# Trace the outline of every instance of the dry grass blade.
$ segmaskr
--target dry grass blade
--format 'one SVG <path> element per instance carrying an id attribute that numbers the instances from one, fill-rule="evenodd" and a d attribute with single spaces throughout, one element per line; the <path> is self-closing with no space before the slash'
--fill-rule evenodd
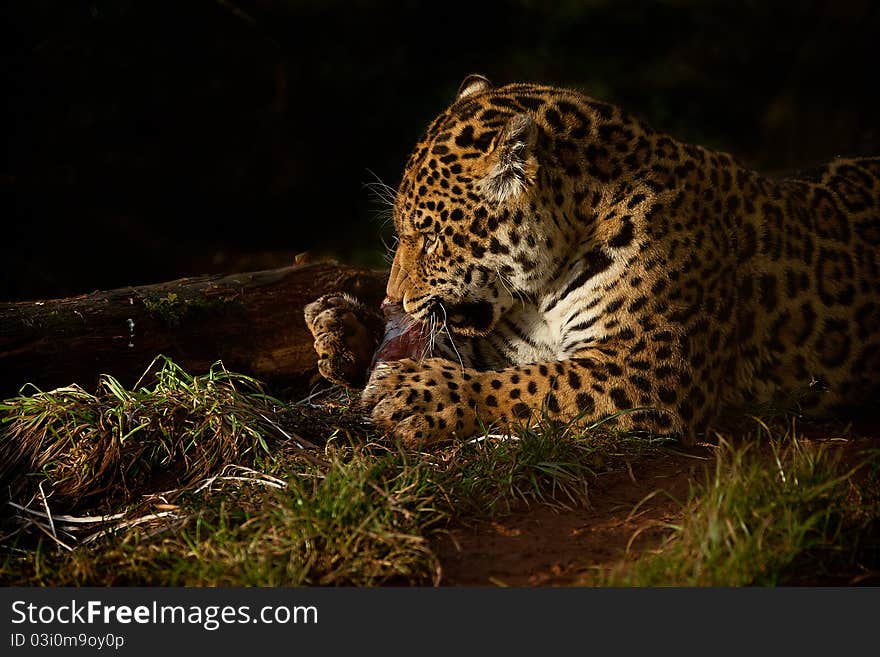
<path id="1" fill-rule="evenodd" d="M 287 447 L 310 462 L 320 467 L 325 468 L 330 467 L 330 462 L 313 455 L 306 447 L 314 450 L 318 449 L 317 445 L 308 441 L 297 434 L 292 435 L 283 429 L 275 422 L 262 413 L 261 417 L 278 433 L 288 440 Z"/>
<path id="2" fill-rule="evenodd" d="M 168 518 L 175 519 L 179 516 L 173 511 L 166 511 L 157 513 L 150 514 L 122 522 L 94 533 L 82 539 L 81 543 L 84 545 L 95 541 L 108 535 L 127 529 L 134 527 L 159 519 Z"/>
<path id="3" fill-rule="evenodd" d="M 116 513 L 116 514 L 96 516 L 76 516 L 61 514 L 57 514 L 53 517 L 60 522 L 68 524 L 92 524 L 108 522 L 124 517 L 125 513 Z M 25 513 L 39 517 L 47 518 L 47 514 L 7 500 L 7 505 Z"/>
<path id="4" fill-rule="evenodd" d="M 49 526 L 53 536 L 57 541 L 57 533 L 55 527 L 54 520 L 51 513 L 46 495 L 43 488 L 43 482 L 39 482 L 39 490 L 41 499 L 42 499 L 45 511 L 45 515 L 49 522 Z"/>
<path id="5" fill-rule="evenodd" d="M 241 466 L 233 465 L 229 465 L 224 467 L 220 474 L 208 478 L 193 490 L 194 494 L 210 488 L 216 483 L 236 482 L 263 485 L 270 488 L 283 489 L 287 487 L 287 482 L 277 477 L 248 468 Z M 236 472 L 242 474 L 226 474 L 229 472 Z"/>

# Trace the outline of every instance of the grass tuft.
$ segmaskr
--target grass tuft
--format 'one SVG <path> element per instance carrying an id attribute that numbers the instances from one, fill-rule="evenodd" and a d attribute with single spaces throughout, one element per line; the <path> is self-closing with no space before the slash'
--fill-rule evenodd
<path id="1" fill-rule="evenodd" d="M 450 456 L 449 485 L 454 492 L 457 508 L 477 516 L 509 512 L 515 505 L 548 504 L 561 510 L 572 506 L 589 505 L 589 486 L 598 473 L 623 460 L 640 458 L 665 441 L 637 434 L 616 432 L 604 421 L 585 427 L 578 426 L 579 418 L 566 423 L 550 420 L 545 411 L 537 424 L 517 426 L 509 438 L 498 437 L 465 442 Z"/>
<path id="2" fill-rule="evenodd" d="M 610 585 L 647 586 L 707 586 L 780 585 L 824 581 L 847 584 L 833 571 L 835 563 L 849 576 L 858 565 L 863 538 L 876 533 L 880 507 L 878 468 L 879 460 L 876 451 L 845 459 L 842 450 L 826 442 L 816 443 L 790 435 L 740 446 L 721 440 L 713 470 L 707 472 L 705 484 L 695 489 L 678 522 L 668 525 L 671 535 L 658 552 L 640 557 L 635 563 L 623 562 L 606 575 L 602 583 Z"/>
<path id="3" fill-rule="evenodd" d="M 126 390 L 114 377 L 103 375 L 95 395 L 75 386 L 20 396 L 0 402 L 0 484 L 10 489 L 14 500 L 50 496 L 53 504 L 72 511 L 90 505 L 97 499 L 110 506 L 130 501 L 138 495 L 161 487 L 184 488 L 233 462 L 263 467 L 272 458 L 267 438 L 274 434 L 263 416 L 282 403 L 265 395 L 259 382 L 249 377 L 229 372 L 218 362 L 204 376 L 191 376 L 166 357 L 158 357 L 142 379 L 154 374 L 154 383 Z"/>

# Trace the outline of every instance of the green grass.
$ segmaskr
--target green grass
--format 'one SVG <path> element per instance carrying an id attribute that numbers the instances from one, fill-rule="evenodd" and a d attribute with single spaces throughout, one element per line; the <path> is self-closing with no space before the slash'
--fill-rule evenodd
<path id="1" fill-rule="evenodd" d="M 185 495 L 177 515 L 180 519 L 160 529 L 127 531 L 92 549 L 79 548 L 66 554 L 44 549 L 17 561 L 29 567 L 27 575 L 15 574 L 21 581 L 38 584 L 179 585 L 248 585 L 347 584 L 366 585 L 390 582 L 433 582 L 438 567 L 424 537 L 446 517 L 436 506 L 428 467 L 409 463 L 402 453 L 386 452 L 382 454 L 349 454 L 346 460 L 333 456 L 328 469 L 305 463 L 289 474 L 286 489 L 269 491 L 226 484 L 213 492 Z M 6 576 L 14 575 L 11 561 L 0 570 Z"/>
<path id="2" fill-rule="evenodd" d="M 374 435 L 355 408 L 355 399 L 340 391 L 332 403 L 286 405 L 266 395 L 258 382 L 226 371 L 219 363 L 204 376 L 191 376 L 167 359 L 159 359 L 144 383 L 127 390 L 106 376 L 94 395 L 75 387 L 20 396 L 0 404 L 0 453 L 10 456 L 2 475 L 12 497 L 0 533 L 0 583 L 31 585 L 324 585 L 437 584 L 442 574 L 434 547 L 445 530 L 539 504 L 558 508 L 588 505 L 597 476 L 656 455 L 660 445 L 648 437 L 617 432 L 609 422 L 581 428 L 542 420 L 536 428 L 520 428 L 514 437 L 461 442 L 426 452 L 405 449 Z M 596 580 L 605 584 L 777 584 L 858 559 L 858 543 L 870 534 L 880 515 L 875 488 L 858 483 L 877 481 L 878 454 L 860 456 L 875 469 L 842 460 L 833 446 L 763 437 L 742 447 L 722 443 L 710 477 L 694 493 L 658 554 L 622 564 Z"/>
<path id="3" fill-rule="evenodd" d="M 545 410 L 536 426 L 516 426 L 514 439 L 503 441 L 473 441 L 465 443 L 459 448 L 449 473 L 450 481 L 448 485 L 455 493 L 455 508 L 461 513 L 469 512 L 478 515 L 504 514 L 519 506 L 539 503 L 554 506 L 561 510 L 571 506 L 589 505 L 589 490 L 597 474 L 652 453 L 667 441 L 646 436 L 616 432 L 606 421 L 585 427 L 578 426 L 577 419 L 564 425 L 550 421 Z"/>
<path id="4" fill-rule="evenodd" d="M 158 357 L 141 379 L 150 378 L 150 384 L 138 383 L 130 392 L 111 376 L 102 376 L 95 395 L 75 385 L 46 392 L 38 390 L 0 403 L 0 485 L 10 488 L 13 499 L 26 499 L 42 495 L 37 486 L 42 482 L 51 493 L 53 503 L 70 511 L 89 506 L 96 499 L 111 505 L 130 501 L 162 479 L 168 488 L 185 487 L 229 463 L 242 462 L 259 467 L 268 467 L 273 458 L 269 445 L 275 435 L 265 415 L 275 413 L 282 403 L 265 395 L 259 381 L 229 372 L 218 362 L 206 375 L 191 376 L 166 357 Z"/>
<path id="5" fill-rule="evenodd" d="M 695 488 L 678 521 L 668 526 L 671 535 L 658 551 L 643 556 L 634 563 L 622 563 L 598 581 L 607 585 L 646 586 L 723 586 L 849 583 L 860 568 L 876 578 L 863 564 L 872 561 L 876 568 L 880 513 L 880 453 L 876 449 L 859 452 L 829 443 L 805 441 L 792 432 L 780 437 L 764 436 L 764 440 L 737 446 L 722 440 L 714 465 L 706 474 L 705 484 Z"/>
<path id="6" fill-rule="evenodd" d="M 576 437 L 549 438 L 550 432 L 530 432 L 517 440 L 463 444 L 428 454 L 390 448 L 384 444 L 329 445 L 309 459 L 294 451 L 275 474 L 287 480 L 283 490 L 265 489 L 260 483 L 276 480 L 255 478 L 249 483 L 219 479 L 212 488 L 178 494 L 174 520 L 131 528 L 92 546 L 59 553 L 48 539 L 39 540 L 37 549 L 20 555 L 11 550 L 0 568 L 0 577 L 10 583 L 46 584 L 251 585 L 438 583 L 438 564 L 429 542 L 451 523 L 461 518 L 491 515 L 522 502 L 575 503 L 585 502 L 590 470 L 584 461 L 599 449 Z"/>
<path id="7" fill-rule="evenodd" d="M 21 502 L 8 522 L 0 580 L 8 583 L 50 585 L 123 584 L 168 585 L 250 585 L 438 583 L 440 570 L 430 542 L 453 523 L 471 518 L 493 516 L 527 504 L 544 503 L 560 507 L 587 503 L 590 481 L 613 462 L 652 448 L 644 439 L 597 431 L 589 440 L 567 427 L 545 422 L 538 429 L 522 429 L 515 438 L 462 442 L 423 454 L 374 439 L 345 395 L 333 406 L 309 411 L 309 405 L 282 407 L 253 381 L 227 372 L 218 364 L 206 377 L 193 377 L 163 358 L 155 385 L 137 386 L 130 393 L 106 376 L 96 396 L 74 388 L 14 398 L 3 403 L 4 449 L 33 455 L 26 477 L 6 471 Z M 119 445 L 111 468 L 93 463 L 98 447 Z M 108 523 L 83 514 L 96 512 L 83 499 L 100 499 L 102 511 L 115 514 Z M 133 470 L 166 474 L 131 485 Z M 42 445 L 51 445 L 52 459 L 41 459 Z M 110 490 L 114 505 L 101 498 Z"/>

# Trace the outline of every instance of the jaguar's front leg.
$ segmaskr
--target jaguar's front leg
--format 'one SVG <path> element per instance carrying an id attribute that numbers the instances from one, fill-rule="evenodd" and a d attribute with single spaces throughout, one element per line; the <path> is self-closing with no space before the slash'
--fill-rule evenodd
<path id="1" fill-rule="evenodd" d="M 318 356 L 317 366 L 321 375 L 331 382 L 352 387 L 360 387 L 364 383 L 373 355 L 383 331 L 383 317 L 379 309 L 369 307 L 347 294 L 339 292 L 324 295 L 305 307 L 304 314 L 306 324 L 314 337 L 314 348 Z"/>
<path id="2" fill-rule="evenodd" d="M 566 421 L 578 418 L 588 423 L 620 412 L 618 423 L 620 427 L 644 429 L 659 434 L 679 433 L 682 427 L 673 380 L 679 372 L 671 367 L 668 381 L 651 382 L 638 370 L 604 357 L 584 355 L 580 358 L 515 366 L 498 370 L 478 371 L 442 359 L 430 359 L 420 363 L 410 360 L 383 364 L 373 373 L 362 398 L 371 410 L 374 421 L 407 444 L 421 445 L 456 437 L 466 437 L 491 424 L 506 429 L 517 423 L 530 424 L 541 418 L 544 411 L 552 419 Z M 633 411 L 636 407 L 652 409 Z"/>
<path id="3" fill-rule="evenodd" d="M 408 359 L 380 363 L 375 367 L 362 395 L 362 401 L 377 425 L 407 445 L 418 446 L 450 439 L 454 436 L 463 437 L 473 434 L 477 429 L 478 423 L 471 401 L 472 384 L 476 383 L 482 374 L 442 358 L 433 358 L 420 361 Z"/>

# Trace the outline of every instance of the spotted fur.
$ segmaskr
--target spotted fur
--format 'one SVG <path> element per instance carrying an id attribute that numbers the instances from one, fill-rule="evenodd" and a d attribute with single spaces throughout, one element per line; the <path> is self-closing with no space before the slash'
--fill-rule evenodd
<path id="1" fill-rule="evenodd" d="M 723 409 L 747 403 L 797 399 L 803 408 L 823 412 L 842 403 L 861 403 L 877 394 L 880 377 L 880 158 L 837 159 L 815 171 L 810 179 L 772 180 L 744 167 L 729 155 L 677 141 L 618 108 L 565 89 L 523 84 L 494 88 L 482 77 L 466 78 L 456 101 L 432 123 L 407 163 L 393 209 L 398 241 L 387 291 L 411 316 L 443 325 L 435 359 L 384 364 L 375 371 L 362 396 L 377 423 L 406 442 L 418 444 L 477 432 L 479 424 L 528 422 L 544 409 L 552 418 L 593 420 L 622 411 L 620 426 L 692 439 Z"/>
<path id="2" fill-rule="evenodd" d="M 363 384 L 383 327 L 382 315 L 377 308 L 369 308 L 346 293 L 330 293 L 305 306 L 304 313 L 306 322 L 315 339 L 315 350 L 318 355 L 318 371 L 325 378 L 334 383 L 350 386 L 359 386 Z"/>

